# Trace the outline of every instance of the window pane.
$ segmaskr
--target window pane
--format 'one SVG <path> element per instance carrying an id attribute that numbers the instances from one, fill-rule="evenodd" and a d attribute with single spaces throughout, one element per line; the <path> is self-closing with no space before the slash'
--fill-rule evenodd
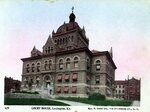
<path id="1" fill-rule="evenodd" d="M 70 69 L 70 63 L 67 63 L 66 66 L 67 69 Z"/>
<path id="2" fill-rule="evenodd" d="M 64 69 L 63 68 L 63 64 L 60 64 L 59 67 L 60 70 Z"/>
<path id="3" fill-rule="evenodd" d="M 75 68 L 78 68 L 78 62 L 75 62 L 74 65 Z"/>

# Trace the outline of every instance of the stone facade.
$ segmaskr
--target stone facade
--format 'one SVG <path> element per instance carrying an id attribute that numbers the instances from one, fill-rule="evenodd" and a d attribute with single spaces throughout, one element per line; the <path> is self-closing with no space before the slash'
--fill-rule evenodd
<path id="1" fill-rule="evenodd" d="M 94 50 L 90 51 L 88 47 L 89 45 L 89 40 L 86 36 L 85 29 L 80 27 L 76 21 L 75 23 L 75 16 L 73 12 L 72 12 L 69 17 L 70 20 L 69 23 L 65 23 L 58 28 L 56 32 L 54 31 L 52 32 L 52 36 L 49 36 L 48 39 L 43 47 L 43 51 L 41 52 L 34 47 L 31 53 L 31 57 L 25 58 L 22 59 L 23 63 L 22 78 L 22 90 L 26 90 L 39 91 L 40 93 L 58 96 L 69 97 L 87 97 L 89 93 L 98 92 L 105 95 L 109 97 L 113 95 L 115 89 L 114 86 L 115 71 L 116 67 L 113 61 L 112 56 L 112 49 L 110 52 L 106 51 L 101 52 Z"/>

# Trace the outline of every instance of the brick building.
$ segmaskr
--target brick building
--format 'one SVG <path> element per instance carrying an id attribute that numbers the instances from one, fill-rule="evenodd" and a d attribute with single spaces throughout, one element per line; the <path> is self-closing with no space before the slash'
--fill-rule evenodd
<path id="1" fill-rule="evenodd" d="M 87 97 L 89 93 L 98 92 L 107 96 L 110 97 L 114 95 L 114 90 L 115 90 L 114 86 L 115 72 L 116 66 L 112 58 L 112 48 L 110 52 L 106 51 L 89 50 L 89 40 L 86 36 L 86 33 L 84 27 L 82 29 L 75 20 L 76 17 L 72 10 L 72 12 L 69 17 L 69 22 L 61 25 L 57 30 L 52 32 L 52 36 L 49 36 L 43 48 L 42 52 L 34 47 L 31 53 L 31 57 L 20 59 L 23 61 L 22 80 L 22 90 L 27 90 L 38 91 L 43 94 L 47 94 L 52 95 L 57 97 L 60 96 Z"/>
<path id="2" fill-rule="evenodd" d="M 124 99 L 129 100 L 140 100 L 140 80 L 136 79 L 133 77 L 130 79 L 126 80 L 122 81 L 124 80 L 120 81 L 120 80 L 115 81 L 115 85 L 116 89 L 115 88 L 116 93 L 115 94 L 116 98 Z"/>

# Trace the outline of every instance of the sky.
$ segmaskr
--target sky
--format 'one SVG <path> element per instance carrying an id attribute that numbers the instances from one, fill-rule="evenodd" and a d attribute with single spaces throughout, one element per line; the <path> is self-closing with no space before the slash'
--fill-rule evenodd
<path id="1" fill-rule="evenodd" d="M 65 22 L 69 22 L 69 16 L 71 12 L 71 7 L 74 6 L 74 13 L 76 16 L 76 20 L 81 28 L 84 26 L 86 31 L 86 36 L 90 39 L 89 47 L 91 51 L 93 49 L 101 51 L 109 51 L 112 46 L 113 50 L 113 59 L 117 67 L 115 79 L 118 80 L 122 80 L 126 79 L 129 74 L 130 78 L 134 77 L 139 79 L 140 78 L 148 81 L 148 79 L 150 72 L 150 7 L 150 2 L 147 0 L 83 0 L 1 0 L 0 3 L 0 73 L 2 78 L 6 76 L 21 80 L 22 68 L 22 64 L 21 58 L 29 57 L 31 51 L 35 45 L 37 49 L 42 50 L 43 45 L 45 44 L 48 37 L 54 29 L 55 31 Z"/>

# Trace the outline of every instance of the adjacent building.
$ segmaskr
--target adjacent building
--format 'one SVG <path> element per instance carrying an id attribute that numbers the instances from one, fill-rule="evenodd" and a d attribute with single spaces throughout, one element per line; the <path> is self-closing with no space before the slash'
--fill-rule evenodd
<path id="1" fill-rule="evenodd" d="M 124 80 L 119 80 L 115 81 L 115 88 L 116 86 L 115 92 L 116 90 L 115 97 L 117 98 L 129 100 L 140 100 L 140 82 L 141 84 L 140 80 L 136 79 L 133 77 L 130 79 L 126 80 L 122 81 Z"/>
<path id="2" fill-rule="evenodd" d="M 125 99 L 125 89 L 127 85 L 127 82 L 122 80 L 119 80 L 115 81 L 115 94 L 116 98 L 123 99 Z"/>
<path id="3" fill-rule="evenodd" d="M 97 92 L 109 97 L 113 96 L 115 91 L 114 81 L 115 77 L 115 72 L 116 66 L 113 60 L 112 53 L 112 47 L 109 52 L 105 51 L 89 50 L 89 39 L 87 38 L 85 28 L 81 28 L 75 20 L 76 17 L 72 10 L 72 12 L 69 17 L 69 22 L 67 23 L 64 22 L 57 30 L 52 32 L 52 34 L 48 38 L 41 53 L 35 46 L 31 52 L 31 56 L 26 58 L 22 58 L 23 63 L 22 76 L 22 84 L 21 89 L 24 90 L 39 91 L 40 93 L 58 97 L 58 96 L 69 97 L 69 96 L 74 97 L 87 97 L 89 93 Z"/>
<path id="4" fill-rule="evenodd" d="M 4 89 L 4 93 L 7 93 L 13 91 L 20 90 L 21 82 L 18 80 L 14 80 L 13 78 L 9 77 L 5 77 L 4 80 L 4 85 L 5 85 Z"/>

